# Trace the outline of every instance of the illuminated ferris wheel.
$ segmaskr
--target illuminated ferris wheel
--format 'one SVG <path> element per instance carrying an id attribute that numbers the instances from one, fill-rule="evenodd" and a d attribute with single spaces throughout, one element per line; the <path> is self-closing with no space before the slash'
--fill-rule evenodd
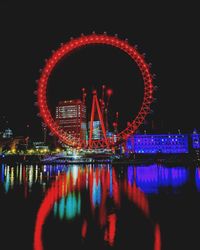
<path id="1" fill-rule="evenodd" d="M 154 89 L 153 82 L 153 78 L 150 72 L 149 64 L 145 62 L 143 55 L 140 54 L 135 47 L 131 45 L 126 41 L 120 39 L 116 36 L 110 36 L 105 33 L 103 34 L 96 34 L 94 33 L 90 35 L 83 35 L 66 43 L 62 44 L 60 48 L 56 50 L 48 60 L 46 60 L 46 64 L 42 71 L 38 82 L 37 99 L 40 115 L 52 134 L 58 138 L 63 144 L 80 149 L 111 149 L 123 142 L 132 134 L 133 134 L 144 121 L 150 111 L 150 107 L 154 99 L 153 94 Z M 97 45 L 100 44 L 112 46 L 121 50 L 129 56 L 137 65 L 141 73 L 144 85 L 144 89 L 143 102 L 137 115 L 132 120 L 125 129 L 111 137 L 107 137 L 104 121 L 96 91 L 93 91 L 93 98 L 89 136 L 88 140 L 82 139 L 69 134 L 55 121 L 50 112 L 47 102 L 47 95 L 46 95 L 49 78 L 53 70 L 57 64 L 62 58 L 80 48 L 90 45 Z M 95 108 L 97 110 L 101 127 L 102 133 L 101 139 L 94 139 L 92 135 L 93 131 L 94 112 Z"/>

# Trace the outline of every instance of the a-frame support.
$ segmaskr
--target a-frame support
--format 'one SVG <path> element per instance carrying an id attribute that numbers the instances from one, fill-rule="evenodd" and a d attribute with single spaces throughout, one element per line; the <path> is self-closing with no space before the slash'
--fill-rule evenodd
<path id="1" fill-rule="evenodd" d="M 93 129 L 93 125 L 95 113 L 95 112 L 97 108 L 97 111 L 100 122 L 101 127 L 103 134 L 104 139 L 107 146 L 109 149 L 109 144 L 106 136 L 106 132 L 104 124 L 103 118 L 100 107 L 99 102 L 97 96 L 97 91 L 95 90 L 94 89 L 93 94 L 92 109 L 91 114 L 90 125 L 89 142 L 89 147 L 91 150 L 92 146 L 92 141 Z"/>

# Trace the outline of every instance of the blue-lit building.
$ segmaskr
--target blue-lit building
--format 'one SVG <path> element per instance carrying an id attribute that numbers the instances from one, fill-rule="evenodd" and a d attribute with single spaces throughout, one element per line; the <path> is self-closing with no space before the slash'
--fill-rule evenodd
<path id="1" fill-rule="evenodd" d="M 192 140 L 192 145 L 193 149 L 200 149 L 200 133 L 197 133 L 196 129 L 195 131 L 194 129 L 192 136 L 191 134 Z"/>
<path id="2" fill-rule="evenodd" d="M 165 154 L 176 153 L 188 153 L 189 151 L 189 139 L 188 135 L 184 134 L 136 134 L 129 137 L 126 143 L 126 152 L 130 153 L 147 154 L 152 154 L 161 153 Z"/>

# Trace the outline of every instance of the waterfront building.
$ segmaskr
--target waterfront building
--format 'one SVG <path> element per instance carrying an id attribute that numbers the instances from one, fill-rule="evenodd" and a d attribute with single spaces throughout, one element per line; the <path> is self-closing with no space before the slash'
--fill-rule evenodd
<path id="1" fill-rule="evenodd" d="M 13 132 L 10 128 L 6 128 L 3 133 L 2 136 L 2 138 L 7 139 L 9 139 L 13 137 Z"/>
<path id="2" fill-rule="evenodd" d="M 150 154 L 161 153 L 167 154 L 174 153 L 187 153 L 189 152 L 189 148 L 188 135 L 186 134 L 136 134 L 131 136 L 127 139 L 126 146 L 126 151 L 129 153 Z"/>
<path id="3" fill-rule="evenodd" d="M 98 140 L 102 138 L 102 134 L 101 125 L 99 120 L 95 120 L 94 122 L 93 120 L 93 126 L 92 139 L 94 140 Z M 88 126 L 90 129 L 90 123 L 89 121 Z"/>
<path id="4" fill-rule="evenodd" d="M 57 107 L 56 108 L 56 121 L 60 128 L 64 130 L 67 134 L 71 135 L 74 137 L 79 138 L 83 140 L 86 140 L 87 133 L 86 120 L 86 105 L 79 99 L 76 99 L 72 100 L 60 101 Z"/>
<path id="5" fill-rule="evenodd" d="M 192 138 L 192 145 L 193 149 L 200 149 L 200 132 L 199 134 L 195 128 L 191 136 Z"/>
<path id="6" fill-rule="evenodd" d="M 49 146 L 47 145 L 42 141 L 35 141 L 37 142 L 33 142 L 33 148 L 37 150 L 49 150 Z"/>

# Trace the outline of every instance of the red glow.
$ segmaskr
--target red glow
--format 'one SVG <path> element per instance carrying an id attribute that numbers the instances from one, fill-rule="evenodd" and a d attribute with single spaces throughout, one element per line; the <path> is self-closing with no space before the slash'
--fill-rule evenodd
<path id="1" fill-rule="evenodd" d="M 112 214 L 108 216 L 108 227 L 105 231 L 104 238 L 104 240 L 108 242 L 110 246 L 113 246 L 116 232 L 116 214 Z"/>
<path id="2" fill-rule="evenodd" d="M 101 44 L 110 45 L 120 49 L 130 56 L 137 64 L 141 72 L 143 78 L 144 84 L 144 96 L 142 105 L 138 114 L 135 119 L 131 122 L 129 127 L 120 132 L 116 137 L 118 141 L 124 141 L 130 134 L 134 133 L 143 122 L 150 109 L 150 106 L 153 100 L 152 95 L 150 91 L 152 84 L 152 77 L 148 67 L 142 56 L 138 52 L 134 46 L 127 44 L 127 41 L 124 41 L 114 36 L 109 36 L 105 34 L 102 35 L 98 34 L 91 34 L 93 35 L 84 36 L 74 39 L 64 44 L 56 51 L 52 55 L 46 62 L 45 66 L 41 73 L 41 76 L 38 82 L 38 101 L 40 113 L 42 118 L 53 134 L 55 134 L 58 138 L 61 141 L 65 144 L 76 147 L 83 148 L 87 147 L 86 142 L 74 137 L 73 139 L 69 138 L 67 135 L 63 135 L 62 131 L 57 125 L 49 111 L 47 104 L 46 91 L 49 77 L 52 71 L 57 64 L 64 56 L 81 47 L 85 47 L 86 45 L 97 44 Z M 92 148 L 103 148 L 108 147 L 109 142 L 109 147 L 113 147 L 116 143 L 110 139 L 108 143 L 105 137 L 102 139 L 92 143 Z M 109 91 L 108 95 L 110 96 L 112 94 L 111 90 L 107 90 Z"/>
<path id="3" fill-rule="evenodd" d="M 113 122 L 113 127 L 117 127 L 117 122 Z"/>
<path id="4" fill-rule="evenodd" d="M 25 166 L 23 166 L 22 172 L 24 183 L 24 194 L 25 200 L 27 198 L 28 194 L 28 185 L 27 181 L 26 170 Z"/>
<path id="5" fill-rule="evenodd" d="M 111 89 L 107 89 L 107 91 L 106 92 L 109 97 L 113 94 L 113 90 Z"/>
<path id="6" fill-rule="evenodd" d="M 82 226 L 82 231 L 81 232 L 82 238 L 85 238 L 86 237 L 87 229 L 87 222 L 85 219 Z"/>
<path id="7" fill-rule="evenodd" d="M 129 183 L 127 187 L 127 182 L 125 182 L 124 185 L 125 192 L 127 192 L 128 198 L 136 204 L 147 217 L 148 217 L 150 212 L 149 211 L 149 205 L 148 200 L 146 196 L 135 184 L 132 187 Z"/>
<path id="8" fill-rule="evenodd" d="M 161 250 L 161 238 L 160 227 L 157 223 L 155 227 L 154 243 L 154 250 Z"/>

